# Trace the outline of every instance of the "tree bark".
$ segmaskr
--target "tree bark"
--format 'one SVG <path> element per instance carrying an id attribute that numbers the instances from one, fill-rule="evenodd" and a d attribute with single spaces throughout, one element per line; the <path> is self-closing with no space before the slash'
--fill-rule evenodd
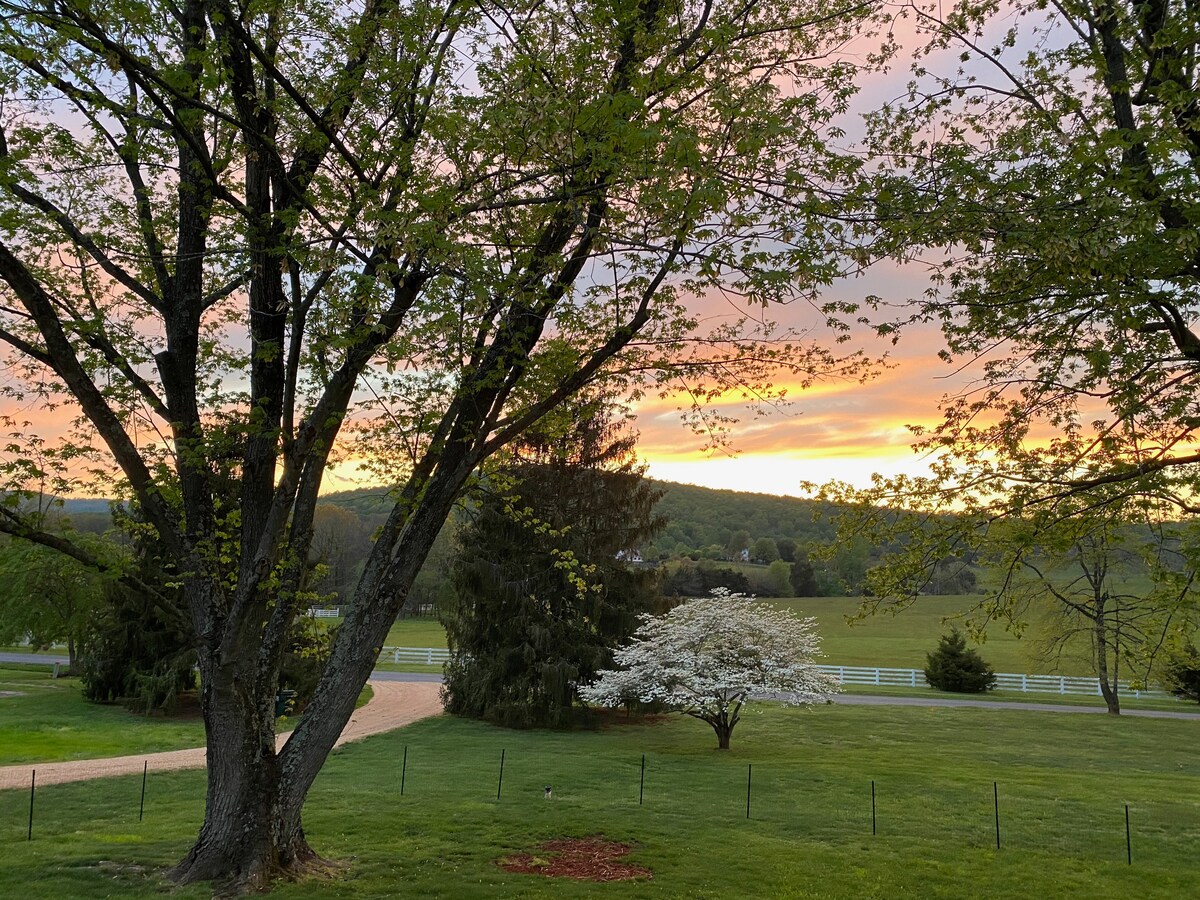
<path id="1" fill-rule="evenodd" d="M 220 648 L 201 652 L 202 705 L 206 724 L 208 783 L 204 821 L 194 846 L 169 875 L 179 883 L 214 881 L 227 892 L 251 892 L 268 888 L 273 878 L 325 872 L 331 867 L 308 846 L 302 826 L 302 811 L 309 789 L 349 719 L 391 625 L 473 462 L 469 457 L 429 485 L 423 506 L 409 517 L 392 554 L 378 553 L 393 560 L 372 590 L 361 595 L 343 624 L 327 667 L 301 721 L 278 754 L 275 749 L 274 702 L 279 666 L 261 666 L 260 633 L 254 622 L 245 623 L 241 632 L 230 635 Z"/>
<path id="2" fill-rule="evenodd" d="M 214 881 L 228 890 L 240 892 L 266 889 L 275 876 L 303 874 L 317 858 L 305 840 L 298 811 L 285 807 L 281 790 L 280 769 L 275 747 L 274 697 L 246 677 L 250 664 L 202 667 L 202 701 L 207 737 L 207 783 L 205 817 L 198 838 L 186 857 L 169 874 L 178 883 Z"/>
<path id="3" fill-rule="evenodd" d="M 732 732 L 736 724 L 736 718 L 731 719 L 725 710 L 705 719 L 713 729 L 717 737 L 719 750 L 729 750 Z"/>
<path id="4" fill-rule="evenodd" d="M 1119 683 L 1116 678 L 1110 679 L 1107 655 L 1109 643 L 1109 635 L 1106 617 L 1107 595 L 1100 595 L 1096 601 L 1093 638 L 1094 646 L 1094 653 L 1100 690 L 1106 704 L 1108 713 L 1112 715 L 1120 715 Z"/>

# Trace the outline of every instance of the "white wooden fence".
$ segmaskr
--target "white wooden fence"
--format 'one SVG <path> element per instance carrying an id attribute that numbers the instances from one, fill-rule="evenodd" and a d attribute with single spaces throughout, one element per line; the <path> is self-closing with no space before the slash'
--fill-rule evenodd
<path id="1" fill-rule="evenodd" d="M 387 662 L 395 664 L 402 663 L 429 665 L 439 665 L 446 662 L 450 655 L 448 649 L 440 648 L 384 647 L 379 658 L 379 662 Z"/>
<path id="2" fill-rule="evenodd" d="M 1101 695 L 1098 679 L 1068 676 L 997 673 L 995 686 L 999 690 L 1030 693 L 1048 693 L 1064 695 Z M 821 665 L 819 669 L 835 676 L 840 684 L 912 687 L 928 687 L 923 670 L 887 668 Z M 384 647 L 380 657 L 381 662 L 400 664 L 440 665 L 449 659 L 449 650 L 439 648 Z M 1173 697 L 1169 693 L 1161 690 L 1134 689 L 1126 682 L 1120 682 L 1120 694 L 1129 697 Z"/>
<path id="3" fill-rule="evenodd" d="M 996 690 L 1032 693 L 1051 693 L 1065 695 L 1101 695 L 1099 681 L 1094 678 L 1067 676 L 996 673 Z M 835 676 L 840 684 L 923 687 L 928 685 L 922 670 L 822 665 L 818 668 Z M 1173 697 L 1167 691 L 1148 689 L 1135 689 L 1123 680 L 1120 684 L 1120 695 L 1136 697 Z"/>

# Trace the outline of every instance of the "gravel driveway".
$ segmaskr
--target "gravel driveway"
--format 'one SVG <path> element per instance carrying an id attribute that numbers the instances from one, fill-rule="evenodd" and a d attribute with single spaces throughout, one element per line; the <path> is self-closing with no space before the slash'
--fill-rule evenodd
<path id="1" fill-rule="evenodd" d="M 193 748 L 181 750 L 106 758 L 19 765 L 0 767 L 0 789 L 29 787 L 32 770 L 36 770 L 36 785 L 64 783 L 106 777 L 142 773 L 144 765 L 154 772 L 205 767 L 205 748 Z M 439 693 L 440 685 L 432 682 L 408 682 L 371 679 L 373 696 L 367 704 L 355 711 L 338 741 L 338 745 L 397 728 L 423 718 L 440 714 L 442 709 Z M 287 739 L 287 732 L 277 736 L 277 743 L 280 747 Z"/>

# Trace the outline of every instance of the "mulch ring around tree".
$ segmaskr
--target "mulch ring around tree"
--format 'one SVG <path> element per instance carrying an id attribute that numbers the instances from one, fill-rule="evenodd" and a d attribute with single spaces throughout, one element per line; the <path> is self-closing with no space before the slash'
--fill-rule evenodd
<path id="1" fill-rule="evenodd" d="M 596 835 L 583 838 L 565 838 L 548 841 L 539 845 L 539 853 L 525 853 L 504 857 L 495 862 L 507 872 L 543 875 L 549 877 L 562 877 L 599 882 L 619 881 L 653 877 L 652 871 L 647 868 L 619 861 L 632 850 L 631 845 L 607 840 L 603 836 Z"/>

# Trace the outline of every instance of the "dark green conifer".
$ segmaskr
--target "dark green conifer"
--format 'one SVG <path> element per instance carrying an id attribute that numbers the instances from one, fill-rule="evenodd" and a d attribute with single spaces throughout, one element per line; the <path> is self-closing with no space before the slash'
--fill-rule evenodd
<path id="1" fill-rule="evenodd" d="M 563 428 L 546 427 L 528 438 L 486 479 L 459 535 L 450 575 L 456 596 L 439 610 L 453 655 L 445 673 L 446 706 L 449 712 L 518 727 L 571 725 L 575 718 L 576 686 L 612 662 L 612 651 L 635 630 L 639 613 L 656 611 L 662 600 L 654 571 L 631 560 L 663 524 L 652 509 L 662 493 L 647 483 L 633 453 L 635 435 L 595 403 L 575 409 Z"/>
<path id="2" fill-rule="evenodd" d="M 927 663 L 924 671 L 926 679 L 933 688 L 945 691 L 969 693 L 981 693 L 995 687 L 995 673 L 974 649 L 967 649 L 965 636 L 956 628 L 952 628 L 950 633 L 942 636 L 936 649 L 927 655 Z"/>

